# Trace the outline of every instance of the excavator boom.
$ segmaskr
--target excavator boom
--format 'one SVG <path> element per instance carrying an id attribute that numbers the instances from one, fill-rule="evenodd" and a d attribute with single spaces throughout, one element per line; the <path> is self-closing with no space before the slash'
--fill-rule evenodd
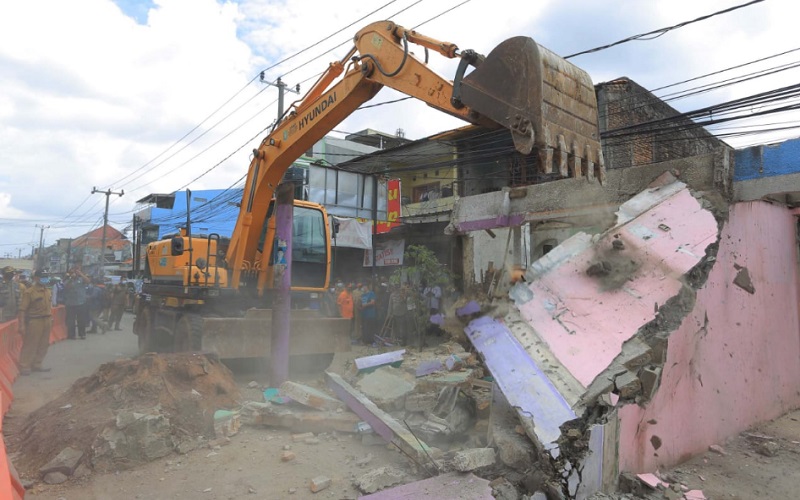
<path id="1" fill-rule="evenodd" d="M 417 99 L 438 110 L 475 125 L 495 129 L 508 129 L 519 155 L 532 156 L 542 173 L 557 173 L 562 177 L 605 178 L 599 140 L 596 97 L 588 74 L 526 37 L 514 37 L 500 44 L 486 56 L 409 30 L 387 20 L 365 26 L 354 36 L 354 46 L 342 60 L 332 63 L 301 100 L 295 102 L 253 153 L 235 228 L 229 241 L 216 235 L 216 240 L 193 241 L 190 234 L 155 243 L 148 248 L 148 260 L 154 280 L 144 286 L 151 298 L 139 305 L 136 330 L 142 350 L 173 345 L 175 350 L 200 349 L 216 352 L 222 357 L 263 357 L 270 348 L 269 310 L 263 309 L 265 292 L 273 286 L 272 243 L 276 229 L 274 218 L 269 215 L 277 187 L 292 164 L 334 128 L 386 86 Z M 297 200 L 293 225 L 305 234 L 316 234 L 316 251 L 304 253 L 304 283 L 295 282 L 297 258 L 292 264 L 293 290 L 316 293 L 327 288 L 330 269 L 330 238 L 324 206 Z M 292 354 L 319 355 L 349 348 L 350 321 L 293 311 Z M 452 81 L 437 73 L 427 63 L 429 50 L 460 61 Z M 412 45 L 423 48 L 424 59 L 410 49 Z"/>
<path id="2" fill-rule="evenodd" d="M 243 195 L 242 207 L 226 258 L 233 270 L 231 284 L 239 287 L 243 269 L 265 269 L 262 259 L 269 258 L 257 251 L 257 244 L 269 204 L 282 177 L 292 163 L 342 121 L 386 86 L 422 101 L 434 108 L 473 124 L 491 128 L 507 128 L 512 135 L 516 149 L 522 154 L 537 154 L 543 173 L 551 173 L 555 167 L 562 176 L 605 177 L 597 129 L 597 106 L 591 81 L 586 73 L 526 37 L 516 37 L 503 42 L 485 58 L 472 51 L 460 51 L 455 44 L 439 41 L 387 21 L 372 23 L 361 30 L 354 37 L 355 48 L 343 60 L 333 64 L 301 101 L 294 103 L 288 114 L 263 141 L 254 153 Z M 416 44 L 450 58 L 460 58 L 461 62 L 454 82 L 440 75 L 410 50 L 409 44 Z M 469 65 L 477 68 L 465 77 Z M 352 60 L 345 69 L 346 59 Z M 334 83 L 343 72 L 344 76 Z"/>

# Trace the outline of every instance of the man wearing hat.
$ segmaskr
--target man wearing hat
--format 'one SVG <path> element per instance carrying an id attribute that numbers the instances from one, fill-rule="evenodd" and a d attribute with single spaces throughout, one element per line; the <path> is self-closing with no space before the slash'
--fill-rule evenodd
<path id="1" fill-rule="evenodd" d="M 37 269 L 32 276 L 32 284 L 23 292 L 19 307 L 19 330 L 23 340 L 23 344 L 19 362 L 19 370 L 21 375 L 29 375 L 32 371 L 45 372 L 51 369 L 41 367 L 48 349 L 52 319 L 51 298 L 50 290 L 41 283 L 42 271 Z"/>
<path id="2" fill-rule="evenodd" d="M 2 269 L 2 282 L 0 282 L 0 308 L 2 308 L 2 312 L 0 315 L 0 323 L 4 322 L 11 321 L 17 317 L 18 306 L 21 292 L 19 284 L 13 280 L 16 271 L 12 266 L 7 266 Z"/>
<path id="3" fill-rule="evenodd" d="M 67 339 L 76 339 L 76 324 L 77 326 L 77 334 L 82 339 L 86 339 L 86 332 L 89 316 L 87 301 L 87 284 L 90 280 L 80 269 L 76 268 L 67 273 L 63 289 L 63 295 L 65 307 L 67 332 Z"/>

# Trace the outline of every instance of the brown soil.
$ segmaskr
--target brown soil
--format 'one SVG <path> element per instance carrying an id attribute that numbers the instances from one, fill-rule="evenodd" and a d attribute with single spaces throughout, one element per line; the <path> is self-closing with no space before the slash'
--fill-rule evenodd
<path id="1" fill-rule="evenodd" d="M 101 365 L 92 375 L 77 380 L 68 391 L 30 414 L 20 428 L 8 432 L 10 452 L 15 453 L 15 466 L 24 475 L 36 478 L 38 469 L 68 446 L 83 450 L 86 457 L 91 457 L 92 445 L 99 433 L 114 422 L 118 410 L 146 411 L 158 406 L 162 414 L 169 418 L 172 434 L 178 436 L 200 436 L 213 437 L 213 415 L 216 410 L 236 407 L 239 396 L 239 390 L 229 369 L 215 359 L 201 354 L 178 353 L 157 355 L 150 354 L 134 359 L 122 359 Z"/>

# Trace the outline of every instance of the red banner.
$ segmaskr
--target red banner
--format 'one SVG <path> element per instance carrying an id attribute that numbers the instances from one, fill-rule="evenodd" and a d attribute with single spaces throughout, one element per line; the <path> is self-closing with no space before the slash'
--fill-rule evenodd
<path id="1" fill-rule="evenodd" d="M 387 181 L 387 221 L 377 221 L 375 228 L 375 233 L 378 234 L 389 232 L 391 229 L 400 225 L 401 202 L 400 193 L 400 179 L 391 179 Z"/>

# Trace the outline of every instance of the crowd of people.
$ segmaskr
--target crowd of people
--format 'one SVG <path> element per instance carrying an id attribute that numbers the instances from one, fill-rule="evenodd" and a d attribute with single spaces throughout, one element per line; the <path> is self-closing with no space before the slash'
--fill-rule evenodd
<path id="1" fill-rule="evenodd" d="M 55 287 L 58 291 L 56 302 L 64 305 L 66 313 L 67 339 L 85 339 L 87 333 L 98 333 L 98 328 L 103 335 L 110 330 L 121 330 L 120 324 L 128 299 L 128 291 L 125 285 L 121 283 L 116 284 L 106 283 L 103 279 L 91 278 L 76 268 L 67 273 L 62 281 Z"/>
<path id="2" fill-rule="evenodd" d="M 58 277 L 48 277 L 46 283 L 42 272 L 37 270 L 29 275 L 6 265 L 2 270 L 2 280 L 0 284 L 0 323 L 18 319 L 18 330 L 23 338 L 23 346 L 19 361 L 20 374 L 27 375 L 34 371 L 50 371 L 41 366 L 47 352 L 52 321 L 52 307 L 63 304 L 65 308 L 67 339 L 85 339 L 87 333 L 105 333 L 110 330 L 121 330 L 120 325 L 128 299 L 128 289 L 123 283 L 111 284 L 100 278 L 90 278 L 77 267 L 66 273 L 62 279 Z"/>
<path id="3" fill-rule="evenodd" d="M 441 313 L 442 289 L 439 285 L 422 283 L 417 291 L 409 284 L 393 285 L 383 282 L 374 290 L 370 283 L 352 283 L 346 284 L 340 281 L 336 285 L 334 292 L 339 316 L 343 318 L 351 319 L 351 343 L 370 345 L 381 339 L 383 334 L 407 346 L 412 342 L 416 333 L 421 330 L 437 329 L 435 324 L 420 325 L 416 307 L 425 308 L 424 317 L 433 317 Z"/>

